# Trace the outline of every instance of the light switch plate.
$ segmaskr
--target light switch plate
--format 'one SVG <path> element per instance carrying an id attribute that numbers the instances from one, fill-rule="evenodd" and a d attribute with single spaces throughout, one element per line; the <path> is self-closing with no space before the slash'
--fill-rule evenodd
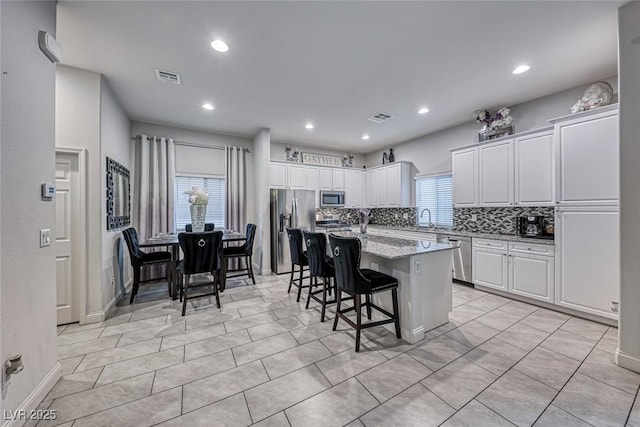
<path id="1" fill-rule="evenodd" d="M 50 246 L 50 229 L 41 229 L 40 232 L 40 248 Z"/>

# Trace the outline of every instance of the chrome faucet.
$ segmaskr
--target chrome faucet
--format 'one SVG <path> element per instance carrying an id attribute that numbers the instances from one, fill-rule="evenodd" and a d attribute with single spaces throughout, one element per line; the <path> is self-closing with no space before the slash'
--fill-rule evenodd
<path id="1" fill-rule="evenodd" d="M 424 208 L 421 212 L 419 218 L 422 218 L 425 211 L 429 212 L 428 213 L 428 222 L 427 226 L 430 227 L 434 227 L 434 225 L 431 221 L 431 212 L 428 208 Z"/>

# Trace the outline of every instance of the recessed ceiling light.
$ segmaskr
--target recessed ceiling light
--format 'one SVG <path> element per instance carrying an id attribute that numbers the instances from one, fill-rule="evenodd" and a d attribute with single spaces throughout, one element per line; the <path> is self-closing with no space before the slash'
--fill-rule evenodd
<path id="1" fill-rule="evenodd" d="M 429 109 L 425 107 L 423 107 L 418 110 L 419 115 L 420 114 L 425 114 L 429 112 Z"/>
<path id="2" fill-rule="evenodd" d="M 219 52 L 227 52 L 229 49 L 228 45 L 225 42 L 221 40 L 215 39 L 217 40 L 212 41 L 211 45 L 213 49 Z"/>
<path id="3" fill-rule="evenodd" d="M 369 140 L 370 138 L 370 136 L 366 134 L 362 136 L 362 139 L 365 140 Z"/>
<path id="4" fill-rule="evenodd" d="M 206 110 L 213 110 L 214 108 L 214 106 L 213 105 L 209 103 L 206 103 L 202 105 L 202 108 Z"/>
<path id="5" fill-rule="evenodd" d="M 314 127 L 315 126 L 311 123 L 307 123 L 305 126 L 306 129 L 313 129 Z"/>
<path id="6" fill-rule="evenodd" d="M 529 70 L 530 68 L 530 66 L 526 65 L 521 65 L 517 67 L 511 72 L 514 74 L 520 74 L 525 72 Z"/>

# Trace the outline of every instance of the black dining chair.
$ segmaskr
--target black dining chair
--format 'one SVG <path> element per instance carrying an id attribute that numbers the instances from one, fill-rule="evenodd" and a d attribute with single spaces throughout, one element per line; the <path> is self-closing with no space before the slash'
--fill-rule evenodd
<path id="1" fill-rule="evenodd" d="M 204 230 L 205 232 L 210 231 L 214 231 L 215 229 L 215 224 L 213 223 L 205 223 L 205 228 Z M 188 232 L 193 232 L 192 224 L 191 223 L 187 223 L 185 226 L 185 231 Z"/>
<path id="2" fill-rule="evenodd" d="M 232 259 L 237 258 L 245 260 L 246 268 L 239 268 L 225 271 L 228 273 L 238 273 L 231 276 L 227 275 L 226 278 L 240 277 L 246 275 L 250 277 L 254 285 L 256 284 L 253 271 L 252 261 L 253 245 L 257 226 L 254 224 L 247 224 L 246 229 L 246 241 L 240 246 L 235 246 L 225 247 L 223 250 L 225 261 L 225 263 Z"/>
<path id="3" fill-rule="evenodd" d="M 296 301 L 299 303 L 302 289 L 311 286 L 309 285 L 304 285 L 302 280 L 311 278 L 308 276 L 303 276 L 304 267 L 308 267 L 308 261 L 307 254 L 303 249 L 303 237 L 301 229 L 287 228 L 287 233 L 289 242 L 291 262 L 292 262 L 291 269 L 291 273 L 288 290 L 288 294 L 291 290 L 292 285 L 298 288 Z M 294 278 L 295 270 L 296 265 L 299 267 L 299 278 Z"/>
<path id="4" fill-rule="evenodd" d="M 167 279 L 170 296 L 171 294 L 172 279 L 171 275 L 172 259 L 171 253 L 167 251 L 145 252 L 140 250 L 137 232 L 133 226 L 122 231 L 129 252 L 130 260 L 134 275 L 132 289 L 130 299 L 130 304 L 133 303 L 135 297 L 138 291 L 140 283 L 152 282 L 162 279 Z M 166 264 L 166 277 L 153 278 L 142 281 L 140 279 L 142 267 L 154 265 Z"/>
<path id="5" fill-rule="evenodd" d="M 391 323 L 395 324 L 396 337 L 401 338 L 397 290 L 399 281 L 393 277 L 371 269 L 360 269 L 361 243 L 359 238 L 350 238 L 338 237 L 330 233 L 329 237 L 336 275 L 337 293 L 337 301 L 336 316 L 334 321 L 333 330 L 336 330 L 339 318 L 343 320 L 356 330 L 356 342 L 355 351 L 359 353 L 361 330 L 363 329 Z M 374 294 L 391 289 L 392 293 L 393 314 L 387 311 L 371 302 L 369 298 Z M 375 309 L 388 317 L 388 319 L 372 321 L 362 324 L 361 317 L 361 309 L 362 305 L 361 298 L 363 294 L 367 296 L 366 306 L 368 319 L 371 320 L 371 308 Z M 341 309 L 342 292 L 354 297 L 354 306 L 345 309 Z M 356 311 L 356 323 L 345 316 L 345 312 Z"/>
<path id="6" fill-rule="evenodd" d="M 310 300 L 313 299 L 321 304 L 321 322 L 324 322 L 326 310 L 326 305 L 338 302 L 334 299 L 327 301 L 327 293 L 331 296 L 332 289 L 335 289 L 335 283 L 333 279 L 335 275 L 335 271 L 332 259 L 327 256 L 327 238 L 325 233 L 318 233 L 303 231 L 304 240 L 307 247 L 307 255 L 309 267 L 310 283 L 308 296 L 307 297 L 306 308 L 309 309 Z M 318 284 L 318 278 L 321 278 L 322 282 Z M 314 289 L 320 285 L 321 289 Z M 316 296 L 321 293 L 323 297 Z"/>
<path id="7" fill-rule="evenodd" d="M 212 231 L 208 232 L 202 232 L 180 233 L 178 236 L 179 244 L 185 256 L 178 266 L 180 293 L 181 301 L 183 302 L 182 313 L 183 317 L 186 312 L 187 300 L 192 299 L 207 297 L 215 295 L 217 307 L 220 308 L 220 302 L 218 288 L 220 277 L 220 272 L 222 252 L 222 231 Z M 203 273 L 211 273 L 213 280 L 210 282 L 201 283 L 195 286 L 191 286 L 190 280 L 192 275 Z M 195 287 L 204 286 L 207 285 L 213 285 L 213 292 L 189 296 L 189 291 L 190 287 Z"/>

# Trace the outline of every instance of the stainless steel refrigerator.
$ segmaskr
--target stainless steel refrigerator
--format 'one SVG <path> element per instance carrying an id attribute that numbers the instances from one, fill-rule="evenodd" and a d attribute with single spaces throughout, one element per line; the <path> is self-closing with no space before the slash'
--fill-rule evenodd
<path id="1" fill-rule="evenodd" d="M 271 189 L 270 194 L 271 249 L 271 270 L 277 274 L 288 273 L 291 271 L 291 263 L 289 243 L 286 228 L 297 228 L 311 231 L 315 231 L 315 190 L 299 190 Z"/>

